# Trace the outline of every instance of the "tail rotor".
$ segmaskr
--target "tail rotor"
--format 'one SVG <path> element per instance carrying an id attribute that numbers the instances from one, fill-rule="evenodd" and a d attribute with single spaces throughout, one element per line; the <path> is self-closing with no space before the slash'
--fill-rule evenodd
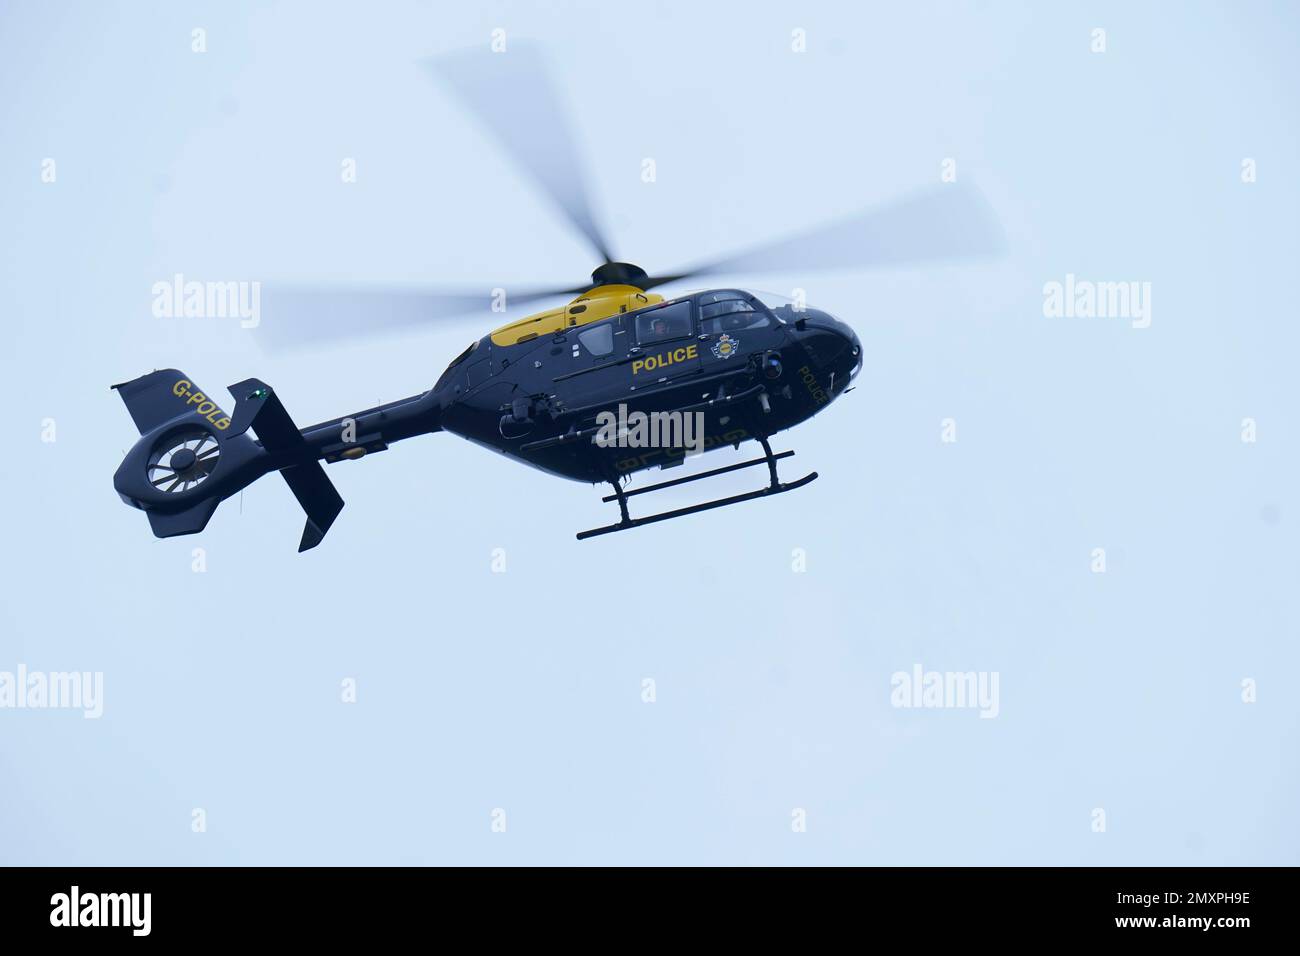
<path id="1" fill-rule="evenodd" d="M 180 494 L 195 488 L 206 480 L 216 469 L 220 456 L 220 444 L 208 431 L 201 429 L 187 429 L 160 442 L 150 456 L 146 469 L 147 478 L 153 486 L 168 494 Z"/>

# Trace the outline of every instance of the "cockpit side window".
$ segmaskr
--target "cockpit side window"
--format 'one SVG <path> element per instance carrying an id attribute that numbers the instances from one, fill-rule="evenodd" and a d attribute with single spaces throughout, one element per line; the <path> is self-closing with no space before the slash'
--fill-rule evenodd
<path id="1" fill-rule="evenodd" d="M 635 313 L 635 325 L 637 341 L 640 346 L 690 336 L 692 332 L 691 305 L 690 301 L 680 301 L 656 308 Z"/>

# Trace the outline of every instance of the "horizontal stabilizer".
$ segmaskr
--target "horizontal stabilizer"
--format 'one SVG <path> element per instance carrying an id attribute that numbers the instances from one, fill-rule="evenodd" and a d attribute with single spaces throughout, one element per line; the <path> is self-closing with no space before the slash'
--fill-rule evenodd
<path id="1" fill-rule="evenodd" d="M 306 514 L 307 519 L 298 552 L 309 550 L 319 544 L 344 505 L 343 500 L 319 463 L 312 462 L 283 469 L 281 473 Z"/>
<path id="2" fill-rule="evenodd" d="M 236 402 L 231 429 L 235 435 L 251 428 L 266 449 L 277 454 L 289 454 L 306 448 L 306 441 L 273 390 L 259 379 L 252 378 L 228 387 Z M 281 473 L 306 514 L 307 519 L 298 552 L 310 550 L 320 543 L 344 505 L 343 500 L 319 463 L 312 460 L 281 469 Z"/>
<path id="3" fill-rule="evenodd" d="M 275 452 L 290 451 L 305 445 L 305 441 L 295 424 L 272 389 L 259 379 L 252 378 L 228 387 L 237 402 L 229 435 L 240 435 L 251 427 L 257 437 L 268 450 Z"/>

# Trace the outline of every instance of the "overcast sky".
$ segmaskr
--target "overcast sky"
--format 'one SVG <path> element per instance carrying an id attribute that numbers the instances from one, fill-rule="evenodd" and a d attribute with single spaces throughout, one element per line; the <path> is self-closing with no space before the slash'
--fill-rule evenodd
<path id="1" fill-rule="evenodd" d="M 1297 671 L 1297 229 L 1296 11 L 1281 5 L 1162 4 L 453 3 L 306 4 L 7 3 L 0 12 L 0 278 L 6 343 L 0 350 L 0 474 L 7 546 L 0 554 L 0 672 L 102 672 L 103 713 L 0 708 L 0 863 L 873 863 L 1294 864 L 1300 861 Z M 271 384 L 301 426 L 423 391 L 494 315 L 292 356 L 268 354 L 236 320 L 155 318 L 150 289 L 159 280 L 421 280 L 495 285 L 580 282 L 597 262 L 528 182 L 418 63 L 429 55 L 489 44 L 494 29 L 545 47 L 618 254 L 655 272 L 785 234 L 956 177 L 983 190 L 1008 234 L 1009 254 L 992 262 L 909 269 L 729 277 L 719 283 L 806 297 L 856 327 L 866 354 L 857 389 L 776 442 L 790 478 L 816 468 L 822 478 L 796 493 L 578 544 L 574 531 L 614 520 L 598 489 L 553 478 L 443 434 L 328 468 L 347 505 L 322 546 L 297 555 L 303 513 L 275 475 L 223 504 L 202 536 L 161 541 L 112 491 L 112 473 L 138 435 L 110 384 L 174 365 L 213 395 L 254 374 Z M 915 669 L 997 675 L 998 710 L 894 707 L 891 676 Z M 1145 288 L 1146 316 L 1048 316 L 1043 287 L 1068 278 Z M 670 507 L 763 483 L 753 471 L 667 495 Z"/>

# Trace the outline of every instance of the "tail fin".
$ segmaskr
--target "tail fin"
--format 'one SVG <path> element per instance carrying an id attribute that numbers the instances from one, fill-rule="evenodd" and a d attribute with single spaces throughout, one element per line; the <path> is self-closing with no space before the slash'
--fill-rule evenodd
<path id="1" fill-rule="evenodd" d="M 146 512 L 155 537 L 162 538 L 197 533 L 203 530 L 215 511 L 221 499 L 212 497 L 178 513 L 171 514 L 154 511 Z"/>
<path id="2" fill-rule="evenodd" d="M 122 398 L 141 435 L 148 434 L 161 425 L 189 413 L 197 414 L 220 432 L 229 428 L 231 419 L 220 407 L 215 399 L 211 398 L 178 369 L 162 369 L 131 381 L 112 386 Z"/>

